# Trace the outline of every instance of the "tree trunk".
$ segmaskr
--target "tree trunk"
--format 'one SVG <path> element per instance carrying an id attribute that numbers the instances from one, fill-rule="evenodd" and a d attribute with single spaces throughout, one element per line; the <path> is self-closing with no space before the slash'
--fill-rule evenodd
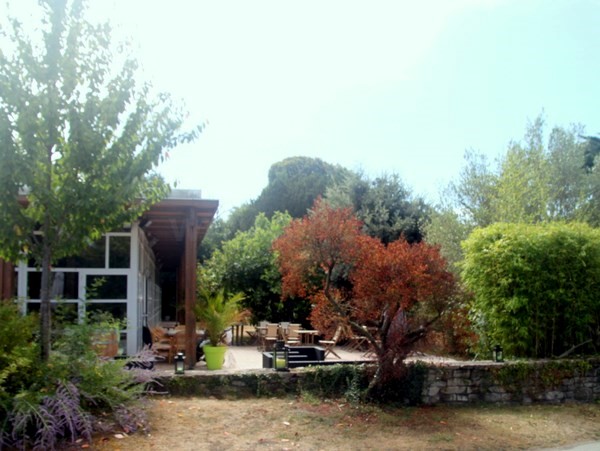
<path id="1" fill-rule="evenodd" d="M 40 310 L 40 340 L 41 360 L 46 363 L 49 359 L 51 343 L 51 307 L 50 290 L 52 278 L 51 267 L 51 249 L 49 244 L 44 239 L 43 247 L 41 285 L 41 293 L 40 297 L 41 301 Z"/>

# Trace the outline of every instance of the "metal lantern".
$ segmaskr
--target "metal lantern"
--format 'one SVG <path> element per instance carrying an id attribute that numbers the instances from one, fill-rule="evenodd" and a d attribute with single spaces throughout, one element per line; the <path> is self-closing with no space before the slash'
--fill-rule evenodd
<path id="1" fill-rule="evenodd" d="M 174 360 L 174 366 L 175 374 L 184 374 L 185 370 L 185 355 L 180 352 L 175 355 Z"/>
<path id="2" fill-rule="evenodd" d="M 277 371 L 289 371 L 289 349 L 285 345 L 285 341 L 276 341 L 272 352 L 273 360 L 273 368 Z"/>
<path id="3" fill-rule="evenodd" d="M 503 350 L 502 346 L 498 345 L 496 345 L 493 350 L 493 360 L 496 362 L 503 362 Z"/>

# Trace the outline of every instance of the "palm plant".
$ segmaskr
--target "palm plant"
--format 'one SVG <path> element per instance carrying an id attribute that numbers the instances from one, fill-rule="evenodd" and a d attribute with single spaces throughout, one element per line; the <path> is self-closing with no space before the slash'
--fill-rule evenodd
<path id="1" fill-rule="evenodd" d="M 225 343 L 225 339 L 226 329 L 232 324 L 240 321 L 244 315 L 240 305 L 241 302 L 244 298 L 244 294 L 240 292 L 229 297 L 225 292 L 226 291 L 222 289 L 215 293 L 201 293 L 200 299 L 195 308 L 196 318 L 204 324 L 206 335 L 212 346 L 217 346 Z"/>

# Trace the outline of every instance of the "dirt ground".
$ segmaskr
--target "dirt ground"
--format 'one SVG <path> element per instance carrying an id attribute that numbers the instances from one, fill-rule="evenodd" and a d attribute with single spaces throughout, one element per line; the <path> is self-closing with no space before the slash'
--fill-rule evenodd
<path id="1" fill-rule="evenodd" d="M 600 439 L 600 405 L 520 406 L 506 407 L 491 406 L 459 407 L 382 408 L 370 406 L 354 406 L 338 401 L 325 401 L 313 399 L 250 399 L 236 400 L 163 398 L 150 400 L 147 405 L 151 430 L 146 434 L 131 434 L 117 433 L 95 438 L 92 444 L 79 444 L 82 448 L 108 450 L 293 450 L 483 450 L 541 449 Z"/>

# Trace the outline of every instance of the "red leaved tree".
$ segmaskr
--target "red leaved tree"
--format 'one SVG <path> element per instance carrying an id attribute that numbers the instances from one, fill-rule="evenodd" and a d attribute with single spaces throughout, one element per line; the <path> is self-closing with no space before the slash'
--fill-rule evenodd
<path id="1" fill-rule="evenodd" d="M 352 310 L 356 316 L 356 321 L 363 324 L 377 324 L 377 340 L 370 339 L 379 361 L 379 365 L 376 377 L 380 386 L 385 386 L 392 379 L 400 377 L 403 370 L 402 363 L 418 341 L 425 338 L 431 327 L 448 309 L 456 288 L 454 276 L 446 269 L 446 263 L 436 247 L 423 243 L 410 244 L 402 239 L 391 243 L 386 246 L 372 238 L 364 248 L 361 257 L 349 276 L 353 285 Z"/>
<path id="2" fill-rule="evenodd" d="M 349 326 L 354 334 L 366 337 L 377 355 L 379 366 L 370 388 L 371 393 L 382 388 L 391 380 L 398 377 L 403 368 L 403 361 L 416 343 L 425 336 L 430 327 L 446 311 L 455 288 L 455 282 L 437 248 L 421 243 L 412 245 L 402 240 L 385 245 L 361 232 L 361 223 L 355 218 L 350 209 L 333 209 L 319 198 L 307 217 L 294 220 L 274 244 L 274 249 L 278 252 L 284 297 L 309 297 L 315 306 L 311 318 L 313 325 L 331 330 L 338 325 Z"/>

